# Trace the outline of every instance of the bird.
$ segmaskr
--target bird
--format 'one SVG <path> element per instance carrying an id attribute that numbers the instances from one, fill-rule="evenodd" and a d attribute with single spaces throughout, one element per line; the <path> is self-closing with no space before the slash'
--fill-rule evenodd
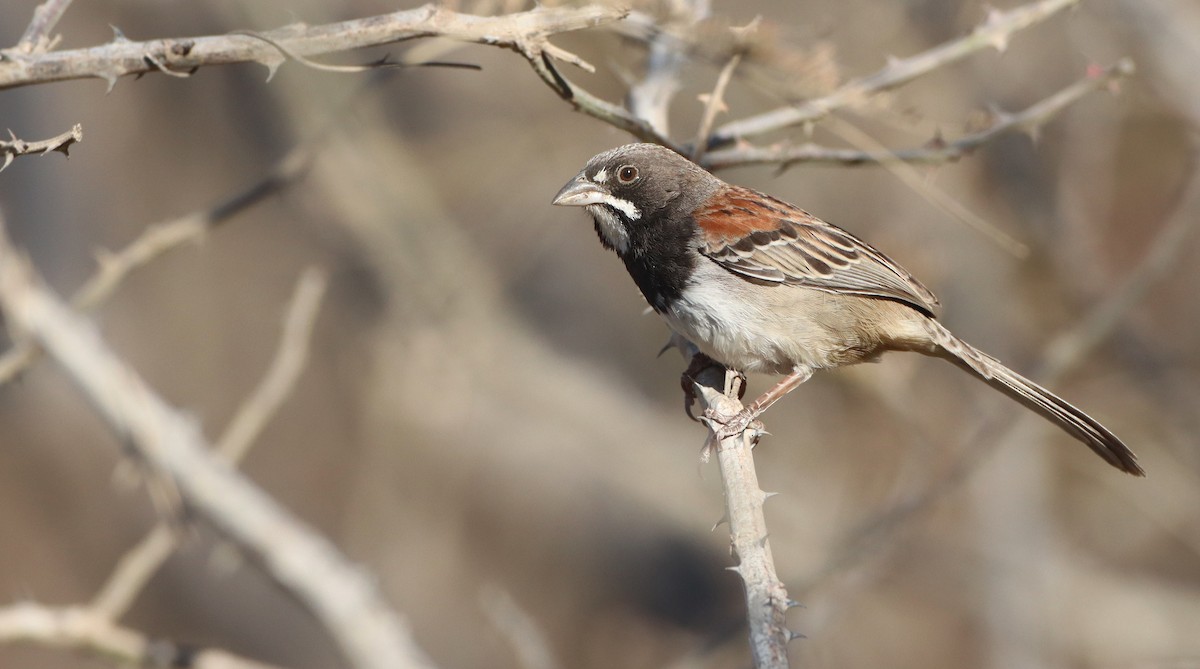
<path id="1" fill-rule="evenodd" d="M 680 336 L 692 342 L 703 354 L 731 370 L 784 377 L 714 432 L 719 439 L 738 434 L 778 400 L 810 378 L 815 371 L 875 361 L 885 352 L 906 351 L 944 359 L 1058 426 L 1116 468 L 1138 477 L 1145 474 L 1134 453 L 1110 430 L 1078 408 L 952 334 L 937 318 L 938 300 L 932 292 L 894 260 L 850 232 L 822 220 L 793 205 L 755 190 L 727 183 L 671 149 L 652 143 L 631 143 L 598 154 L 553 197 L 553 205 L 583 207 L 590 216 L 602 245 L 620 258 L 650 307 Z"/>

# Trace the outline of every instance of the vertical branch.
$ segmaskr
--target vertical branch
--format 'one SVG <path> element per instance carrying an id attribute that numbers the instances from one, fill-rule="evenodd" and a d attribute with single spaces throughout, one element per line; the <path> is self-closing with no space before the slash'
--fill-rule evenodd
<path id="1" fill-rule="evenodd" d="M 669 111 L 671 101 L 680 86 L 681 71 L 687 60 L 687 54 L 667 34 L 668 25 L 656 26 L 658 32 L 650 40 L 646 71 L 643 79 L 631 87 L 627 97 L 628 107 L 633 116 L 643 119 L 662 136 L 669 136 Z M 711 14 L 710 0 L 679 0 L 674 21 L 686 29 L 707 18 Z"/>
<path id="2" fill-rule="evenodd" d="M 771 495 L 760 488 L 754 466 L 752 448 L 757 437 L 746 431 L 721 440 L 716 449 L 725 494 L 726 516 L 730 529 L 732 549 L 739 563 L 730 569 L 741 577 L 745 590 L 752 656 L 756 669 L 784 669 L 788 668 L 787 643 L 796 636 L 786 627 L 786 611 L 792 604 L 774 566 L 763 509 L 764 503 Z M 716 423 L 726 422 L 741 411 L 744 406 L 736 399 L 711 388 L 712 374 L 706 371 L 697 385 L 707 415 Z"/>
<path id="3" fill-rule="evenodd" d="M 34 16 L 26 30 L 14 48 L 17 51 L 28 54 L 47 50 L 56 40 L 48 36 L 73 0 L 47 0 L 34 9 Z"/>

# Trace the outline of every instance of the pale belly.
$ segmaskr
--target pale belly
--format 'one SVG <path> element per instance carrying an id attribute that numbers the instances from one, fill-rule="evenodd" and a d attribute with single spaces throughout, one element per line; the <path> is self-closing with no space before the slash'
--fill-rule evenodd
<path id="1" fill-rule="evenodd" d="M 887 349 L 913 349 L 908 339 L 924 340 L 923 315 L 902 304 L 879 299 L 826 292 L 801 286 L 752 284 L 713 264 L 699 267 L 693 282 L 662 315 L 674 330 L 697 345 L 705 354 L 729 367 L 745 372 L 784 375 L 804 366 L 815 370 L 874 360 Z M 905 341 L 896 341 L 897 334 Z"/>

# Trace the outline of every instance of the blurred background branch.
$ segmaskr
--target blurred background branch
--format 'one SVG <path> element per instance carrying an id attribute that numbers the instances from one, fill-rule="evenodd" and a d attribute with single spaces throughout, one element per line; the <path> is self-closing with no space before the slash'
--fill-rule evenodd
<path id="1" fill-rule="evenodd" d="M 15 326 L 29 332 L 61 364 L 113 428 L 177 486 L 186 504 L 262 561 L 274 578 L 298 597 L 319 617 L 356 667 L 423 667 L 432 666 L 410 637 L 410 633 L 360 569 L 350 563 L 328 541 L 288 513 L 262 491 L 212 457 L 212 450 L 192 422 L 165 403 L 130 369 L 114 356 L 88 325 L 42 287 L 28 262 L 9 244 L 6 233 L 0 227 L 0 303 Z M 312 277 L 302 282 L 301 293 L 311 309 L 320 288 Z M 267 400 L 254 399 L 251 407 L 274 404 L 277 391 L 272 377 Z M 311 321 L 311 315 L 301 314 L 301 324 Z M 282 372 L 284 383 L 291 376 L 286 369 Z"/>

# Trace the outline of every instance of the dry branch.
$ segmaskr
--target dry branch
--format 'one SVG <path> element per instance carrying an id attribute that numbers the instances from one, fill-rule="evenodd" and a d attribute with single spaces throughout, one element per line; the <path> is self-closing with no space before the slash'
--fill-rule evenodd
<path id="1" fill-rule="evenodd" d="M 103 78 L 111 90 L 119 77 L 157 72 L 175 76 L 189 76 L 201 67 L 252 62 L 263 64 L 272 74 L 292 53 L 306 57 L 397 43 L 418 38 L 438 37 L 505 48 L 521 54 L 546 84 L 577 110 L 646 140 L 674 147 L 674 143 L 645 120 L 616 105 L 599 98 L 564 78 L 553 61 L 566 62 L 590 71 L 594 68 L 573 54 L 549 43 L 549 36 L 618 21 L 629 13 L 625 8 L 598 6 L 543 8 L 493 18 L 460 13 L 429 4 L 422 8 L 316 26 L 297 24 L 266 32 L 162 39 L 134 42 L 119 33 L 112 42 L 92 48 L 28 54 L 10 50 L 0 60 L 0 89 L 84 78 Z"/>
<path id="2" fill-rule="evenodd" d="M 761 489 L 754 466 L 753 447 L 763 432 L 759 421 L 753 422 L 743 431 L 713 444 L 715 430 L 738 414 L 744 408 L 738 397 L 737 389 L 729 382 L 735 377 L 715 362 L 694 375 L 695 388 L 704 408 L 710 431 L 705 450 L 706 459 L 710 443 L 715 446 L 725 498 L 725 521 L 730 526 L 731 550 L 739 563 L 729 569 L 741 577 L 745 592 L 752 659 L 756 669 L 785 669 L 788 665 L 787 644 L 798 636 L 786 627 L 786 611 L 794 605 L 777 574 L 769 543 L 763 507 L 770 494 Z M 692 361 L 698 352 L 695 345 L 674 334 L 668 347 L 678 348 L 686 360 Z"/>
<path id="3" fill-rule="evenodd" d="M 548 45 L 545 40 L 549 35 L 582 29 L 621 18 L 626 11 L 612 7 L 544 8 L 498 17 L 484 17 L 459 13 L 430 4 L 416 9 L 316 26 L 297 24 L 261 33 L 262 39 L 247 35 L 217 35 L 132 42 L 119 33 L 112 42 L 92 48 L 28 54 L 9 51 L 0 63 L 0 89 L 83 78 L 104 78 L 112 86 L 118 77 L 164 71 L 185 75 L 200 67 L 251 62 L 257 62 L 274 71 L 287 57 L 270 43 L 275 42 L 305 57 L 391 44 L 416 38 L 438 37 L 503 47 L 521 52 L 534 51 L 581 64 L 574 56 Z"/>
<path id="4" fill-rule="evenodd" d="M 75 124 L 72 129 L 49 139 L 36 141 L 28 141 L 19 139 L 9 130 L 10 140 L 0 140 L 0 152 L 3 156 L 3 161 L 0 165 L 0 172 L 10 165 L 16 157 L 26 155 L 39 154 L 44 155 L 53 151 L 68 155 L 71 145 L 81 141 L 83 137 L 81 124 Z"/>
<path id="5" fill-rule="evenodd" d="M 688 59 L 685 52 L 671 36 L 672 32 L 688 32 L 711 14 L 710 0 L 681 0 L 676 8 L 675 16 L 669 17 L 665 24 L 655 24 L 655 30 L 647 37 L 648 51 L 646 71 L 640 81 L 631 86 L 627 96 L 627 107 L 634 116 L 643 119 L 662 136 L 669 136 L 669 111 L 671 102 L 682 84 L 681 79 L 682 70 Z"/>
<path id="6" fill-rule="evenodd" d="M 752 658 L 757 669 L 779 669 L 788 667 L 787 646 L 793 635 L 786 626 L 786 612 L 789 606 L 789 598 L 783 584 L 777 576 L 769 543 L 763 505 L 770 495 L 760 489 L 754 465 L 752 450 L 757 437 L 745 431 L 726 438 L 715 446 L 725 494 L 726 516 L 729 524 L 732 550 L 738 561 L 737 565 L 729 568 L 741 577 L 745 588 Z M 699 390 L 707 415 L 711 415 L 716 424 L 727 422 L 744 408 L 738 400 L 701 384 Z"/>
<path id="7" fill-rule="evenodd" d="M 860 104 L 877 94 L 903 85 L 917 78 L 990 47 L 1003 51 L 1011 34 L 1034 25 L 1079 2 L 1079 0 L 1042 0 L 1008 11 L 992 10 L 985 21 L 970 34 L 908 58 L 893 60 L 880 70 L 870 75 L 849 82 L 828 95 L 722 125 L 709 136 L 709 148 L 715 148 L 740 140 L 816 121 L 835 110 Z"/>
<path id="8" fill-rule="evenodd" d="M 29 54 L 43 52 L 53 47 L 57 40 L 49 35 L 73 0 L 48 0 L 35 8 L 33 18 L 17 44 L 13 49 L 19 53 Z"/>
<path id="9" fill-rule="evenodd" d="M 938 136 L 924 146 L 880 152 L 824 147 L 813 144 L 793 145 L 785 143 L 763 148 L 746 145 L 714 151 L 703 160 L 704 167 L 713 170 L 756 164 L 778 164 L 785 169 L 796 163 L 826 163 L 852 166 L 901 162 L 917 164 L 938 164 L 957 161 L 984 144 L 1003 134 L 1016 131 L 1034 134 L 1045 123 L 1064 109 L 1089 93 L 1107 88 L 1134 73 L 1134 63 L 1128 59 L 1123 59 L 1114 65 L 1089 74 L 1069 86 L 1021 111 L 1013 113 L 993 112 L 993 122 L 988 128 L 948 141 Z"/>
<path id="10" fill-rule="evenodd" d="M 28 602 L 24 602 L 0 609 L 0 644 L 27 643 L 63 648 L 108 658 L 121 665 L 144 667 L 186 666 L 195 669 L 272 669 L 272 666 L 237 656 L 221 650 L 184 647 L 157 640 L 152 641 L 139 632 L 116 624 L 108 618 L 88 609 L 77 607 L 52 608 Z"/>
<path id="11" fill-rule="evenodd" d="M 347 561 L 329 541 L 295 517 L 229 465 L 214 457 L 210 446 L 193 420 L 170 406 L 109 350 L 93 327 L 48 291 L 25 259 L 10 244 L 0 228 L 0 303 L 9 322 L 32 335 L 61 365 L 114 430 L 139 452 L 140 457 L 173 480 L 189 507 L 256 558 L 276 581 L 295 595 L 319 619 L 354 666 L 376 668 L 432 667 L 431 662 L 414 642 L 406 626 L 381 595 L 374 580 L 359 567 Z"/>

